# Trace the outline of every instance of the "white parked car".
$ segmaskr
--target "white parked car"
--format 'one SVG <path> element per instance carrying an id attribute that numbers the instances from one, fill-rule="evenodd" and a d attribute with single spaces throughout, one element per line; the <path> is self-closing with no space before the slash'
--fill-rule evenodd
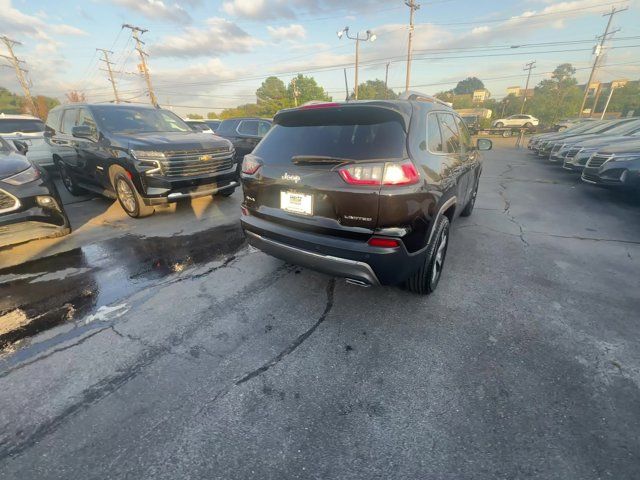
<path id="1" fill-rule="evenodd" d="M 214 132 L 207 123 L 203 120 L 190 119 L 186 118 L 188 119 L 184 119 L 185 123 L 186 123 L 194 130 L 198 132 L 207 133 L 213 134 Z"/>
<path id="2" fill-rule="evenodd" d="M 0 136 L 9 142 L 18 141 L 24 142 L 28 147 L 27 158 L 43 167 L 53 166 L 53 156 L 51 148 L 45 137 L 45 125 L 43 121 L 36 117 L 29 115 L 11 115 L 2 113 L 0 116 Z"/>
<path id="3" fill-rule="evenodd" d="M 517 114 L 504 118 L 498 119 L 493 122 L 492 126 L 496 128 L 509 127 L 518 127 L 531 128 L 539 125 L 539 120 L 531 115 L 521 114 Z"/>

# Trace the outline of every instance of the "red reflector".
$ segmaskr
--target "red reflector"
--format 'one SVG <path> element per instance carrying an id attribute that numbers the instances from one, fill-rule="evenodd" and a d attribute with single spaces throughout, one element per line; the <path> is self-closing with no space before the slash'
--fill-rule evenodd
<path id="1" fill-rule="evenodd" d="M 331 102 L 327 103 L 321 103 L 305 105 L 299 108 L 306 110 L 314 109 L 333 108 L 341 106 L 339 103 Z"/>
<path id="2" fill-rule="evenodd" d="M 126 171 L 125 170 L 126 174 L 131 181 L 133 178 L 132 174 L 128 171 Z"/>
<path id="3" fill-rule="evenodd" d="M 368 242 L 369 246 L 377 247 L 390 248 L 394 248 L 400 246 L 400 241 L 395 239 L 382 238 L 378 237 L 372 237 Z"/>
<path id="4" fill-rule="evenodd" d="M 243 206 L 241 206 L 241 211 L 243 216 L 249 216 L 249 212 L 247 208 Z"/>

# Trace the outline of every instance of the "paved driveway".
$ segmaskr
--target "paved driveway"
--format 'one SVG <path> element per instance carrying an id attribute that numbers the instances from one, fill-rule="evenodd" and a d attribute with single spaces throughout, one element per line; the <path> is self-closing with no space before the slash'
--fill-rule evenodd
<path id="1" fill-rule="evenodd" d="M 110 293 L 91 302 L 65 322 L 25 340 L 0 360 L 0 476 L 4 479 L 78 478 L 339 479 L 459 478 L 622 479 L 640 478 L 640 210 L 638 202 L 581 183 L 576 177 L 520 151 L 500 145 L 487 155 L 475 213 L 455 222 L 445 272 L 436 294 L 429 297 L 414 296 L 398 288 L 362 288 L 286 264 L 246 247 L 237 233 L 237 219 L 225 217 L 219 221 L 230 226 L 174 238 L 173 244 L 152 239 L 152 254 L 123 248 L 122 266 L 111 252 L 118 246 L 99 242 L 90 248 L 105 250 L 104 256 L 83 250 L 77 264 L 33 263 L 30 270 L 0 271 L 11 289 L 55 286 L 55 272 L 74 290 L 73 277 Z M 154 258 L 167 259 L 166 268 L 152 269 Z M 135 232 L 122 239 L 145 245 Z M 136 262 L 151 266 L 136 277 Z M 199 248 L 209 235 L 211 249 Z M 192 262 L 179 262 L 195 250 Z"/>

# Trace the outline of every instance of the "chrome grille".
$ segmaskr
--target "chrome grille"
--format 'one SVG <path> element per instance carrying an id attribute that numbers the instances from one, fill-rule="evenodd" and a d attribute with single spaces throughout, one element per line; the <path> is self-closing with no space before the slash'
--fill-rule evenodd
<path id="1" fill-rule="evenodd" d="M 230 169 L 233 164 L 233 150 L 229 150 L 226 146 L 221 148 L 211 149 L 188 150 L 164 152 L 166 158 L 160 161 L 160 164 L 163 175 L 169 177 L 184 177 L 205 175 Z"/>
<path id="2" fill-rule="evenodd" d="M 600 167 L 610 160 L 613 156 L 614 155 L 608 155 L 594 154 L 594 155 L 590 157 L 586 164 L 586 167 L 591 168 L 598 168 Z"/>
<path id="3" fill-rule="evenodd" d="M 18 200 L 12 195 L 0 189 L 0 213 L 8 212 L 18 209 L 20 204 Z"/>
<path id="4" fill-rule="evenodd" d="M 554 153 L 558 152 L 563 146 L 562 144 L 555 144 L 552 149 L 551 152 Z"/>
<path id="5" fill-rule="evenodd" d="M 570 149 L 569 149 L 565 156 L 565 158 L 571 158 L 575 157 L 582 148 L 580 147 L 574 147 Z"/>

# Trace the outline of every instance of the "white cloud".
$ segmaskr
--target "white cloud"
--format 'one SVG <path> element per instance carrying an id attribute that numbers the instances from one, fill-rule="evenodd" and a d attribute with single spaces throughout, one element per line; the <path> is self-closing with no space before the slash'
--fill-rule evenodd
<path id="1" fill-rule="evenodd" d="M 59 35 L 86 35 L 86 32 L 78 28 L 63 24 L 58 24 L 46 22 L 37 15 L 27 15 L 12 6 L 12 0 L 0 0 L 0 32 L 9 35 L 22 36 L 24 35 L 41 40 L 46 41 L 50 41 L 50 34 Z"/>
<path id="2" fill-rule="evenodd" d="M 232 22 L 221 18 L 211 18 L 206 21 L 206 28 L 190 27 L 185 28 L 183 34 L 179 36 L 174 35 L 166 37 L 151 47 L 151 53 L 157 56 L 190 58 L 188 57 L 211 56 L 232 53 L 245 53 L 251 51 L 254 47 L 264 45 L 263 41 L 252 36 Z"/>
<path id="3" fill-rule="evenodd" d="M 191 16 L 181 4 L 177 3 L 170 4 L 162 0 L 110 0 L 115 4 L 137 12 L 146 17 L 152 19 L 162 19 L 172 21 L 178 23 L 191 22 Z"/>
<path id="4" fill-rule="evenodd" d="M 226 0 L 222 5 L 222 10 L 229 15 L 256 20 L 263 20 L 289 18 L 297 18 L 300 14 L 309 13 L 331 12 L 335 13 L 336 11 L 357 12 L 383 5 L 388 6 L 390 0 L 350 0 L 346 2 L 342 0 Z"/>
<path id="5" fill-rule="evenodd" d="M 267 26 L 267 30 L 271 38 L 276 42 L 280 42 L 284 40 L 293 42 L 297 40 L 303 40 L 306 36 L 306 30 L 302 25 L 298 24 L 290 24 L 289 26 L 275 27 Z"/>

